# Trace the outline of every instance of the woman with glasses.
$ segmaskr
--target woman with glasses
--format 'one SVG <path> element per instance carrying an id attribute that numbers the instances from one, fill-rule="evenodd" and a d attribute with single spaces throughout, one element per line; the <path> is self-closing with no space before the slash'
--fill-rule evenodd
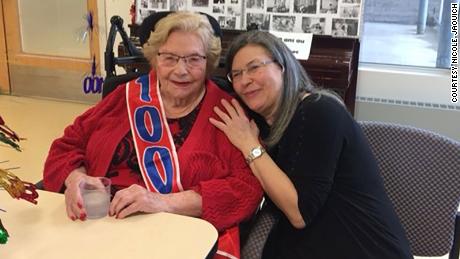
<path id="1" fill-rule="evenodd" d="M 239 98 L 255 115 L 256 120 L 250 120 L 237 100 L 222 100 L 223 109 L 216 106 L 214 118 L 210 118 L 210 122 L 225 133 L 233 144 L 241 151 L 265 191 L 267 200 L 255 224 L 255 228 L 242 251 L 242 258 L 303 258 L 412 258 L 410 248 L 404 231 L 385 191 L 375 159 L 359 126 L 345 108 L 338 97 L 328 92 L 315 88 L 300 64 L 282 41 L 267 32 L 251 31 L 237 37 L 228 50 L 227 63 L 228 76 Z"/>
<path id="2" fill-rule="evenodd" d="M 213 224 L 220 233 L 217 255 L 239 256 L 238 224 L 251 216 L 260 202 L 263 192 L 257 180 L 251 172 L 242 155 L 229 141 L 225 135 L 208 122 L 213 107 L 219 104 L 221 99 L 230 100 L 230 96 L 221 90 L 207 78 L 219 62 L 221 47 L 217 22 L 208 16 L 187 12 L 178 12 L 159 19 L 148 41 L 143 47 L 145 56 L 150 62 L 153 69 L 148 75 L 140 77 L 116 89 L 99 103 L 77 118 L 73 124 L 66 128 L 63 136 L 53 142 L 44 169 L 44 185 L 47 190 L 65 192 L 67 215 L 73 220 L 86 220 L 86 213 L 79 188 L 80 182 L 91 181 L 94 177 L 103 176 L 111 178 L 113 198 L 111 202 L 109 214 L 120 219 L 139 212 L 146 213 L 167 212 L 203 218 Z"/>

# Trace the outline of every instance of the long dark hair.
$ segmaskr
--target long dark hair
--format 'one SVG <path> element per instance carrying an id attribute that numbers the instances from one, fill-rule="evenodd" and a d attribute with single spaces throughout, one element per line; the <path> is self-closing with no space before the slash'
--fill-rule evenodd
<path id="1" fill-rule="evenodd" d="M 238 36 L 233 42 L 229 48 L 226 59 L 226 68 L 227 72 L 231 71 L 234 57 L 240 49 L 249 44 L 261 46 L 271 55 L 273 60 L 279 64 L 283 69 L 283 86 L 282 93 L 280 97 L 280 101 L 275 114 L 273 123 L 270 128 L 270 131 L 264 140 L 265 144 L 269 147 L 273 146 L 280 140 L 293 116 L 298 105 L 302 99 L 305 93 L 311 93 L 315 92 L 315 88 L 304 69 L 286 45 L 279 39 L 270 33 L 262 31 L 249 31 Z"/>

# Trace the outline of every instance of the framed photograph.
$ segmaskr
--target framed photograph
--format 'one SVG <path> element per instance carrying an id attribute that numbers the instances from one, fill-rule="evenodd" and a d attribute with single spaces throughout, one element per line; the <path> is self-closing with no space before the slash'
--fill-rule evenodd
<path id="1" fill-rule="evenodd" d="M 192 0 L 192 7 L 208 7 L 209 5 L 209 0 Z"/>
<path id="2" fill-rule="evenodd" d="M 213 13 L 220 14 L 224 14 L 225 12 L 225 5 L 213 5 L 212 10 Z"/>
<path id="3" fill-rule="evenodd" d="M 149 0 L 148 8 L 151 9 L 160 9 L 164 10 L 168 9 L 167 6 L 167 0 Z"/>
<path id="4" fill-rule="evenodd" d="M 333 14 L 337 14 L 338 2 L 338 0 L 321 0 L 320 9 L 320 13 Z"/>
<path id="5" fill-rule="evenodd" d="M 339 9 L 339 16 L 343 18 L 358 18 L 360 14 L 360 6 L 358 5 L 352 5 L 350 6 L 341 6 Z"/>
<path id="6" fill-rule="evenodd" d="M 294 28 L 296 16 L 283 16 L 273 15 L 272 26 L 271 25 L 272 30 L 284 32 L 294 32 Z"/>
<path id="7" fill-rule="evenodd" d="M 285 13 L 289 13 L 291 4 L 290 0 L 267 0 L 267 12 Z"/>
<path id="8" fill-rule="evenodd" d="M 270 16 L 269 14 L 259 13 L 247 13 L 246 16 L 246 28 L 248 28 L 250 26 L 255 29 L 256 28 L 260 30 L 263 30 L 267 31 L 269 30 L 270 22 Z"/>
<path id="9" fill-rule="evenodd" d="M 219 24 L 222 29 L 236 29 L 236 17 L 226 16 L 219 16 L 218 19 Z"/>
<path id="10" fill-rule="evenodd" d="M 315 0 L 294 0 L 294 12 L 296 13 L 300 13 L 315 14 L 317 9 L 317 1 Z"/>
<path id="11" fill-rule="evenodd" d="M 302 17 L 302 23 L 301 28 L 302 26 L 302 32 L 307 33 L 311 33 L 319 35 L 325 35 L 326 18 L 314 17 Z"/>
<path id="12" fill-rule="evenodd" d="M 236 5 L 231 5 L 227 6 L 227 16 L 240 17 L 241 15 L 241 10 L 240 6 Z"/>
<path id="13" fill-rule="evenodd" d="M 358 19 L 344 19 L 341 18 L 337 19 L 332 19 L 332 36 L 337 37 L 354 37 L 358 35 Z"/>
<path id="14" fill-rule="evenodd" d="M 186 1 L 184 0 L 170 0 L 170 10 L 173 11 L 182 11 L 186 10 Z"/>
<path id="15" fill-rule="evenodd" d="M 264 0 L 246 0 L 246 8 L 249 9 L 258 9 L 263 10 L 264 8 Z"/>

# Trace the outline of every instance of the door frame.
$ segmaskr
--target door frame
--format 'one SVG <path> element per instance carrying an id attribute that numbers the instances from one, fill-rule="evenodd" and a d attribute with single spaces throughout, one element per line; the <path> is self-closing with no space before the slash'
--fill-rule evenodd
<path id="1" fill-rule="evenodd" d="M 9 74 L 8 65 L 7 52 L 6 45 L 5 28 L 4 24 L 3 7 L 3 1 L 0 1 L 0 94 L 9 94 L 10 92 Z"/>

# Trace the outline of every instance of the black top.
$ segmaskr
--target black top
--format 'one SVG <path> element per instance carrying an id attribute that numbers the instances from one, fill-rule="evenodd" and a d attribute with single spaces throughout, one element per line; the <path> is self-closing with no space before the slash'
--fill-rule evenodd
<path id="1" fill-rule="evenodd" d="M 329 96 L 315 94 L 307 97 L 301 102 L 282 139 L 269 153 L 279 167 L 286 173 L 293 183 L 298 193 L 300 212 L 307 226 L 302 229 L 295 229 L 284 215 L 269 200 L 267 204 L 281 216 L 278 222 L 273 228 L 264 249 L 263 258 L 314 258 L 338 259 L 375 258 L 412 258 L 407 238 L 385 190 L 375 159 L 359 126 L 341 104 Z"/>

